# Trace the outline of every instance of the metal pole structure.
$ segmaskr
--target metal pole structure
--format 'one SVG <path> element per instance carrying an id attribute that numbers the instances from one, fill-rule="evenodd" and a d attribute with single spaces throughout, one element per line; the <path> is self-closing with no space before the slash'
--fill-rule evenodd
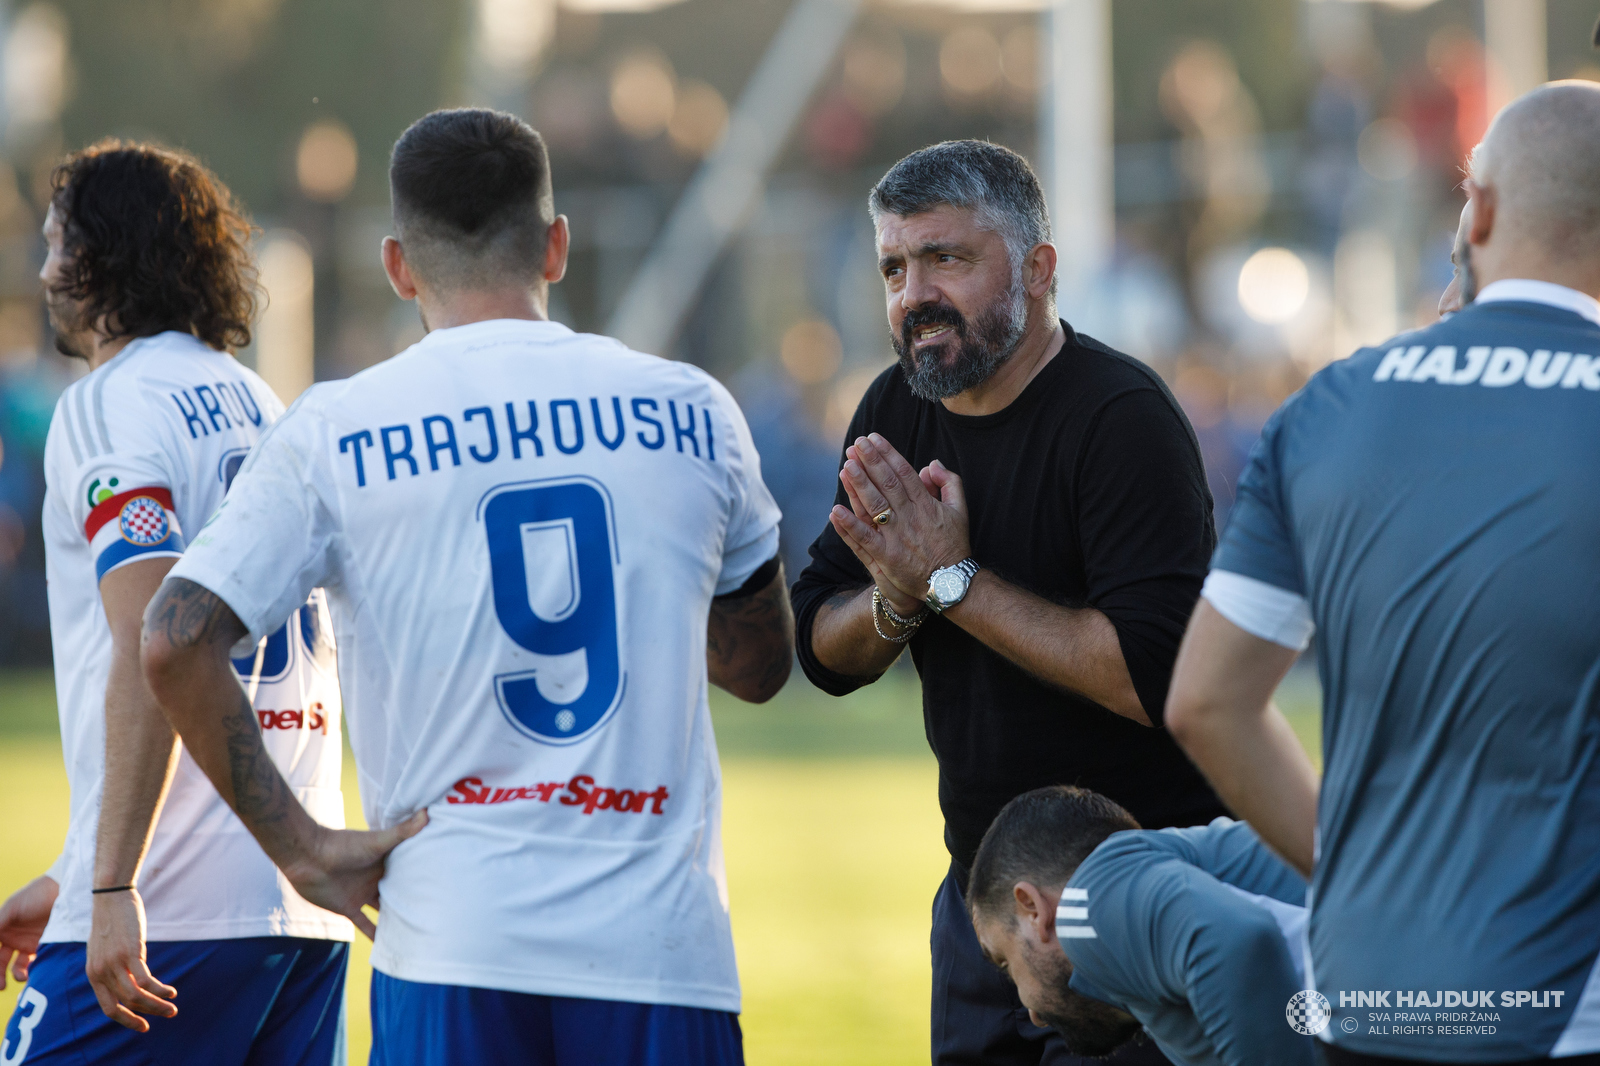
<path id="1" fill-rule="evenodd" d="M 554 34 L 557 0 L 478 0 L 472 6 L 471 57 L 465 72 L 465 92 L 471 102 L 522 114 L 527 111 L 528 93 L 543 54 Z"/>
<path id="2" fill-rule="evenodd" d="M 302 238 L 288 230 L 268 233 L 259 252 L 260 281 L 269 298 L 255 333 L 256 371 L 287 406 L 314 382 L 314 264 L 312 255 Z"/>
<path id="3" fill-rule="evenodd" d="M 1040 154 L 1058 257 L 1058 303 L 1065 318 L 1082 309 L 1097 278 L 1110 261 L 1114 238 L 1113 151 L 1110 0 L 1055 0 L 1045 13 L 1047 31 L 1044 35 L 1045 75 L 1042 82 Z"/>
<path id="4" fill-rule="evenodd" d="M 1513 99 L 1545 82 L 1548 77 L 1548 57 L 1546 0 L 1483 0 L 1486 51 L 1489 57 L 1489 107 L 1491 115 Z"/>
<path id="5" fill-rule="evenodd" d="M 710 270 L 763 192 L 766 177 L 853 22 L 861 0 L 796 0 L 752 75 L 733 112 L 725 135 L 690 181 L 612 315 L 606 332 L 638 350 L 659 354 L 671 344 Z"/>

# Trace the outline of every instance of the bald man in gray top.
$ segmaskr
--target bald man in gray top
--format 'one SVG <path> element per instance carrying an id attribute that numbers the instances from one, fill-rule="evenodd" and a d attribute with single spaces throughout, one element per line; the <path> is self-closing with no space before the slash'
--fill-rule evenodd
<path id="1" fill-rule="evenodd" d="M 1289 1023 L 1316 1037 L 1333 1066 L 1399 1063 L 1600 1063 L 1600 498 L 1595 472 L 1600 435 L 1600 85 L 1565 81 L 1531 92 L 1502 111 L 1474 155 L 1458 254 L 1460 313 L 1328 366 L 1272 417 L 1238 485 L 1238 501 L 1180 651 L 1167 708 L 1167 725 L 1229 806 L 1311 881 L 1307 950 L 1309 991 L 1290 1004 Z M 1320 781 L 1269 697 L 1315 628 L 1324 687 L 1324 774 Z"/>

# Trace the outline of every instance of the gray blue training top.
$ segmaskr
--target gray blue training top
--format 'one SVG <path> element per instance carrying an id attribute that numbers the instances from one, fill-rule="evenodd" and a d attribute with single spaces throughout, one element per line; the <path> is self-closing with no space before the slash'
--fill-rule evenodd
<path id="1" fill-rule="evenodd" d="M 1176 1066 L 1311 1066 L 1312 1041 L 1291 1029 L 1285 1013 L 1290 998 L 1303 987 L 1298 962 L 1304 925 L 1305 881 L 1261 844 L 1248 825 L 1220 817 L 1204 828 L 1117 832 L 1089 854 L 1064 889 L 1057 917 L 1057 935 L 1074 969 L 1070 984 L 1076 992 L 1130 1012 Z"/>
<path id="2" fill-rule="evenodd" d="M 1324 1038 L 1357 1052 L 1427 1061 L 1499 1061 L 1600 1050 L 1600 650 L 1600 325 L 1575 311 L 1528 299 L 1486 301 L 1496 288 L 1538 297 L 1540 283 L 1498 282 L 1456 316 L 1325 368 L 1271 418 L 1241 480 L 1232 518 L 1212 566 L 1305 597 L 1319 635 L 1325 771 L 1319 807 L 1319 854 L 1312 883 L 1309 943 L 1313 982 L 1335 1010 Z"/>

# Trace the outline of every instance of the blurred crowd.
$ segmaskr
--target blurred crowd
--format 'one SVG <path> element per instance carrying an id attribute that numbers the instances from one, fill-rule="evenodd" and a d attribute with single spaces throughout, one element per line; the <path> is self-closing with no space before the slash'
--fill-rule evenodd
<path id="1" fill-rule="evenodd" d="M 108 135 L 149 137 L 195 150 L 236 190 L 263 228 L 263 281 L 277 311 L 304 305 L 317 379 L 347 377 L 420 337 L 415 312 L 388 293 L 376 252 L 387 227 L 386 147 L 409 119 L 435 105 L 485 102 L 523 112 L 549 139 L 559 210 L 572 217 L 572 268 L 553 294 L 553 316 L 580 330 L 608 332 L 636 270 L 738 106 L 741 92 L 789 6 L 786 0 L 692 0 L 602 4 L 563 0 L 455 0 L 451 4 L 208 0 L 205 18 L 180 25 L 182 5 L 130 0 L 104 19 L 90 0 L 57 0 L 13 9 L 0 64 L 6 163 L 0 165 L 0 665 L 49 661 L 39 520 L 42 448 L 55 396 L 80 370 L 52 352 L 35 282 L 50 163 L 65 149 Z M 1118 0 L 1113 12 L 1115 250 L 1090 288 L 1062 301 L 1071 324 L 1157 367 L 1185 406 L 1202 443 L 1220 526 L 1226 523 L 1238 472 L 1267 415 L 1322 364 L 1432 318 L 1448 278 L 1463 162 L 1485 127 L 1496 97 L 1474 0 L 1384 4 L 1307 0 Z M 1035 158 L 1043 70 L 1040 15 L 1023 4 L 951 5 L 931 0 L 876 0 L 865 4 L 846 38 L 663 354 L 698 362 L 727 382 L 747 409 L 768 482 L 783 508 L 786 565 L 797 574 L 830 505 L 845 425 L 866 385 L 891 361 L 865 191 L 895 159 L 929 142 L 958 137 L 987 137 Z M 1600 77 L 1586 45 L 1591 6 L 1550 0 L 1551 77 Z"/>

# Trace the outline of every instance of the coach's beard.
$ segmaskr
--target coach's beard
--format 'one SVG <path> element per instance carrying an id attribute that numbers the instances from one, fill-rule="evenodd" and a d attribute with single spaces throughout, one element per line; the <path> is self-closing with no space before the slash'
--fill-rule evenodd
<path id="1" fill-rule="evenodd" d="M 986 381 L 1016 352 L 1026 331 L 1026 297 L 1019 283 L 971 322 L 952 306 L 943 305 L 907 311 L 898 334 L 890 333 L 906 381 L 914 395 L 927 400 L 939 400 L 960 394 Z M 914 331 L 933 325 L 950 326 L 952 338 L 918 352 L 914 345 Z"/>

